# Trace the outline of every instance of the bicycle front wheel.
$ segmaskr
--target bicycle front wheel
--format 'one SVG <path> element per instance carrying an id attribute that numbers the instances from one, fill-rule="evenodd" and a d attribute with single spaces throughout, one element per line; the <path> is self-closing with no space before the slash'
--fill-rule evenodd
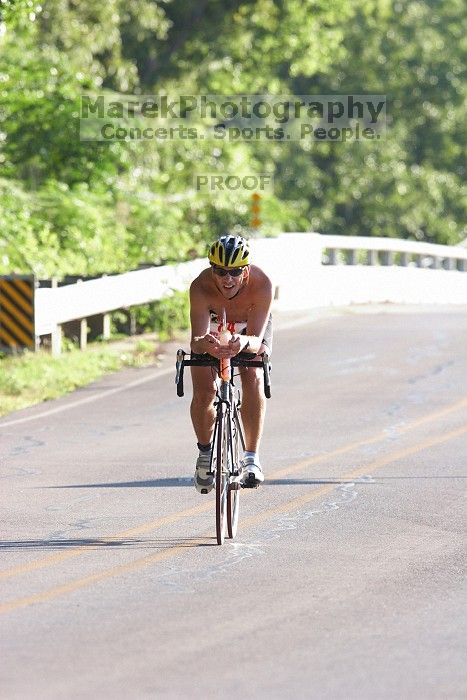
<path id="1" fill-rule="evenodd" d="M 228 427 L 228 419 L 225 410 L 225 406 L 221 405 L 218 416 L 216 456 L 216 472 L 215 476 L 216 488 L 216 530 L 217 542 L 219 545 L 223 544 L 225 538 L 227 522 L 227 504 L 229 485 L 229 459 L 228 452 L 229 448 Z"/>
<path id="2" fill-rule="evenodd" d="M 227 528 L 228 536 L 233 539 L 237 533 L 239 515 L 240 493 L 240 484 L 237 478 L 236 480 L 231 480 L 228 491 L 227 504 Z M 230 440 L 232 452 L 230 456 L 231 462 L 231 472 L 237 473 L 240 469 L 240 445 L 244 445 L 243 432 L 238 409 L 235 409 L 233 420 L 231 426 L 233 433 Z"/>

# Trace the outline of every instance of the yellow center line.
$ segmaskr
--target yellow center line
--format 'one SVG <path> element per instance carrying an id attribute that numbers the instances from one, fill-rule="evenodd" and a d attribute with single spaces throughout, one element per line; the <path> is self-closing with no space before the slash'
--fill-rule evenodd
<path id="1" fill-rule="evenodd" d="M 312 466 L 321 462 L 328 458 L 333 458 L 350 452 L 382 441 L 388 437 L 386 433 L 345 445 L 331 452 L 304 459 L 292 465 L 274 473 L 275 478 L 282 476 L 298 471 L 308 466 Z M 433 413 L 424 416 L 396 429 L 399 434 L 403 434 L 416 429 L 426 424 L 440 419 L 467 406 L 467 397 Z"/>
<path id="2" fill-rule="evenodd" d="M 0 604 L 0 614 L 4 613 L 36 603 L 46 601 L 82 588 L 102 580 L 127 573 L 146 566 L 155 562 L 162 561 L 173 556 L 187 548 L 187 545 L 176 545 L 156 554 L 146 556 L 130 563 L 119 565 L 103 571 L 55 587 L 41 593 L 14 600 L 8 603 Z M 190 541 L 190 548 L 194 546 L 199 546 L 205 543 L 205 539 L 200 538 Z"/>
<path id="3" fill-rule="evenodd" d="M 287 467 L 269 473 L 268 478 L 278 478 L 289 474 L 298 472 L 308 467 L 321 463 L 365 446 L 383 441 L 387 438 L 387 433 L 363 440 L 350 443 L 332 451 L 301 460 Z M 83 545 L 79 547 L 67 548 L 58 553 L 36 559 L 30 562 L 0 572 L 0 579 L 7 578 L 43 568 L 81 555 L 100 546 L 98 541 L 91 544 Z M 106 540 L 128 537 L 146 533 L 189 516 L 204 512 L 213 507 L 210 502 L 148 522 L 134 528 L 101 538 L 104 545 Z M 398 433 L 406 433 L 428 423 L 435 421 L 467 406 L 467 397 L 440 410 L 422 417 L 398 429 Z"/>
<path id="4" fill-rule="evenodd" d="M 467 423 L 459 428 L 440 436 L 425 441 L 414 446 L 405 448 L 374 460 L 369 464 L 354 470 L 342 477 L 342 481 L 352 480 L 364 475 L 371 473 L 382 467 L 393 463 L 424 450 L 441 444 L 458 437 L 467 432 Z M 292 500 L 243 519 L 239 525 L 240 529 L 259 523 L 264 520 L 277 514 L 297 509 L 312 500 L 335 489 L 335 484 L 328 484 L 310 492 L 310 491 Z"/>
<path id="5" fill-rule="evenodd" d="M 86 576 L 52 588 L 43 592 L 14 600 L 0 605 L 0 614 L 8 612 L 37 603 L 47 601 L 88 586 L 94 583 L 123 574 L 132 572 L 153 563 L 171 558 L 194 546 L 204 545 L 205 539 L 199 538 L 192 541 L 191 546 L 181 545 L 170 547 L 161 552 L 151 555 Z M 348 480 L 367 473 L 376 471 L 377 469 L 429 448 L 445 443 L 462 435 L 467 432 L 467 423 L 459 428 L 443 435 L 428 440 L 377 459 L 368 465 L 352 471 L 342 478 Z M 311 491 L 278 506 L 260 512 L 244 520 L 241 525 L 243 529 L 283 512 L 290 512 L 332 490 L 333 486 L 329 485 Z"/>
<path id="6" fill-rule="evenodd" d="M 106 542 L 143 534 L 166 525 L 171 524 L 185 517 L 196 515 L 209 510 L 212 508 L 211 502 L 189 508 L 183 511 L 165 516 L 130 529 L 105 537 L 98 538 L 92 543 L 87 544 L 74 548 L 68 548 L 65 550 L 47 557 L 37 559 L 28 563 L 11 568 L 0 572 L 0 579 L 8 578 L 13 576 L 43 568 L 50 564 L 54 564 L 70 558 L 76 557 L 88 551 L 93 550 L 101 546 L 105 546 Z"/>

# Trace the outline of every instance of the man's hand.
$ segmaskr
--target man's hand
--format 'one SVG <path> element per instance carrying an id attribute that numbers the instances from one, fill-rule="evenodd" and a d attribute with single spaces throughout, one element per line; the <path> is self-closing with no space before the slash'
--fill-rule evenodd
<path id="1" fill-rule="evenodd" d="M 192 351 L 200 354 L 207 353 L 218 359 L 229 359 L 235 356 L 241 352 L 244 345 L 245 338 L 235 333 L 227 345 L 221 345 L 218 338 L 209 333 L 204 336 L 195 338 L 191 346 Z"/>
<path id="2" fill-rule="evenodd" d="M 239 334 L 234 334 L 229 342 L 228 347 L 230 350 L 231 354 L 229 354 L 229 357 L 233 357 L 240 353 L 242 349 L 242 345 L 241 338 Z"/>
<path id="3" fill-rule="evenodd" d="M 207 353 L 215 357 L 220 356 L 217 354 L 220 347 L 219 339 L 209 333 L 208 334 L 194 338 L 191 344 L 191 349 L 194 353 L 201 354 Z"/>
<path id="4" fill-rule="evenodd" d="M 220 346 L 219 353 L 216 357 L 229 359 L 239 354 L 242 350 L 246 343 L 245 338 L 237 334 L 233 334 L 231 338 L 226 346 Z"/>

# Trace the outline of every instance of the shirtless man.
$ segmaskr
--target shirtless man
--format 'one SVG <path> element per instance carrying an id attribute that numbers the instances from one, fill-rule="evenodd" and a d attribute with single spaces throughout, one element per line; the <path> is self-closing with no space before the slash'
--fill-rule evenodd
<path id="1" fill-rule="evenodd" d="M 252 359 L 264 352 L 272 353 L 272 322 L 270 312 L 272 300 L 272 284 L 267 275 L 259 268 L 249 263 L 250 252 L 247 241 L 239 236 L 224 235 L 210 246 L 208 257 L 210 264 L 192 283 L 190 290 L 191 327 L 192 331 L 191 346 L 192 354 L 209 354 L 217 358 L 230 358 L 244 352 Z M 191 368 L 193 386 L 193 399 L 191 405 L 191 418 L 198 443 L 199 455 L 196 463 L 195 486 L 200 493 L 208 493 L 213 487 L 213 474 L 209 471 L 213 431 L 215 420 L 215 384 L 211 367 L 195 367 Z M 258 452 L 265 415 L 265 402 L 260 369 L 240 367 L 242 385 L 242 416 L 245 432 L 246 449 L 242 463 L 244 484 L 253 487 L 258 486 L 264 479 Z M 220 322 L 225 308 L 227 324 L 232 337 L 227 346 L 222 346 L 219 341 Z"/>

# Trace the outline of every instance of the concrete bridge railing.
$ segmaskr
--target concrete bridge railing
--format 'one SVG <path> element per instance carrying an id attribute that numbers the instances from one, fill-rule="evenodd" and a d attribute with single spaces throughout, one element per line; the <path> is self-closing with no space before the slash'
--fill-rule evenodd
<path id="1" fill-rule="evenodd" d="M 253 258 L 270 273 L 276 287 L 276 307 L 285 310 L 302 309 L 363 303 L 382 303 L 386 302 L 420 304 L 426 303 L 467 304 L 467 249 L 460 247 L 421 243 L 399 239 L 362 237 L 331 236 L 312 233 L 286 233 L 274 239 L 259 239 L 252 241 Z"/>
<path id="2" fill-rule="evenodd" d="M 329 236 L 312 233 L 286 233 L 274 238 L 255 239 L 251 241 L 253 262 L 264 268 L 271 275 L 275 288 L 275 307 L 285 310 L 303 309 L 334 305 L 387 302 L 420 304 L 425 303 L 467 304 L 467 252 L 466 248 L 413 242 L 405 240 L 363 237 Z M 191 280 L 207 265 L 204 258 L 177 265 L 151 268 L 53 288 L 38 288 L 35 294 L 35 336 L 52 335 L 52 353 L 59 354 L 61 346 L 61 325 L 69 321 L 81 320 L 81 347 L 86 343 L 86 319 L 97 314 L 103 314 L 103 336 L 109 333 L 108 315 L 111 311 L 151 302 L 172 294 L 174 290 L 186 290 Z"/>

